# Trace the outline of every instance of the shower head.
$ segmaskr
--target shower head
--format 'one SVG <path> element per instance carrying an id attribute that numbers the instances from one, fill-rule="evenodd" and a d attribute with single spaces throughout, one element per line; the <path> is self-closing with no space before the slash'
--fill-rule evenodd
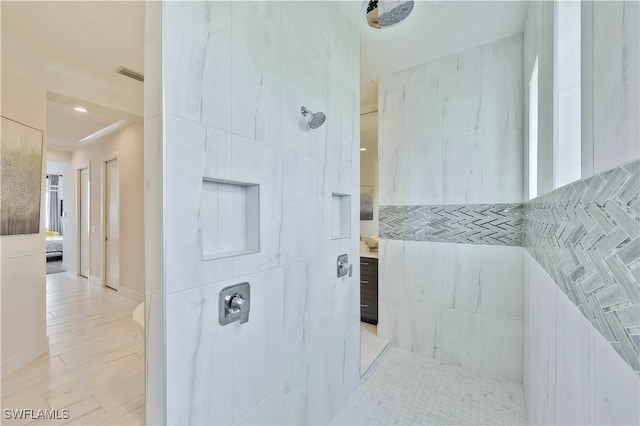
<path id="1" fill-rule="evenodd" d="M 312 129 L 316 129 L 322 126 L 326 119 L 326 115 L 321 112 L 314 113 L 306 107 L 302 105 L 301 109 L 301 113 L 304 117 L 308 117 L 308 126 Z"/>
<path id="2" fill-rule="evenodd" d="M 370 27 L 380 29 L 393 27 L 408 17 L 414 7 L 414 0 L 366 0 L 363 5 L 363 9 L 364 17 Z"/>

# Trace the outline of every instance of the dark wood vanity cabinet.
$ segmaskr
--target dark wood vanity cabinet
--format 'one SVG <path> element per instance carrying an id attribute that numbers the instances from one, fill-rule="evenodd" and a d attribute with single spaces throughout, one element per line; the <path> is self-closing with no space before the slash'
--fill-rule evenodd
<path id="1" fill-rule="evenodd" d="M 361 315 L 361 321 L 373 324 L 378 324 L 378 258 L 360 257 L 360 273 Z"/>

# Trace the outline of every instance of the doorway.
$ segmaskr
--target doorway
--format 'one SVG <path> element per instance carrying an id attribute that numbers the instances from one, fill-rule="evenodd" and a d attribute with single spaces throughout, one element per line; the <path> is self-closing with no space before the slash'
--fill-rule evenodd
<path id="1" fill-rule="evenodd" d="M 78 214 L 79 218 L 78 223 L 78 244 L 79 248 L 78 253 L 78 271 L 79 275 L 89 279 L 90 271 L 90 175 L 89 166 L 78 170 Z"/>
<path id="2" fill-rule="evenodd" d="M 105 281 L 104 285 L 118 291 L 120 282 L 119 267 L 119 230 L 120 226 L 119 221 L 119 172 L 118 159 L 115 158 L 104 162 L 105 177 L 104 182 L 105 187 L 103 192 L 104 196 L 104 200 L 103 204 L 104 208 L 104 253 L 103 266 Z"/>

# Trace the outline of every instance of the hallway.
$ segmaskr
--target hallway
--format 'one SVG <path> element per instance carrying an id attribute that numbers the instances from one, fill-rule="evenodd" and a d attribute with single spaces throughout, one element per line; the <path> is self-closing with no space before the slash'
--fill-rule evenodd
<path id="1" fill-rule="evenodd" d="M 69 410 L 69 418 L 56 421 L 40 420 L 32 424 L 99 424 L 144 425 L 144 345 L 132 321 L 132 313 L 136 304 L 117 295 L 113 290 L 89 284 L 86 279 L 67 272 L 47 275 L 46 281 L 47 317 L 47 333 L 49 337 L 49 352 L 6 378 L 2 382 L 2 409 L 46 409 Z M 3 419 L 3 424 L 30 424 L 32 419 L 16 420 Z"/>

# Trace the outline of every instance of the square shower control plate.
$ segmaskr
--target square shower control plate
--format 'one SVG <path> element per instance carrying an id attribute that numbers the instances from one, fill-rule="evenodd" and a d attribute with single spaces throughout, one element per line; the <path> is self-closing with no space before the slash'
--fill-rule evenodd
<path id="1" fill-rule="evenodd" d="M 219 322 L 222 326 L 239 320 L 241 324 L 247 322 L 249 318 L 250 304 L 250 284 L 246 282 L 241 283 L 226 287 L 221 290 L 219 294 Z"/>

